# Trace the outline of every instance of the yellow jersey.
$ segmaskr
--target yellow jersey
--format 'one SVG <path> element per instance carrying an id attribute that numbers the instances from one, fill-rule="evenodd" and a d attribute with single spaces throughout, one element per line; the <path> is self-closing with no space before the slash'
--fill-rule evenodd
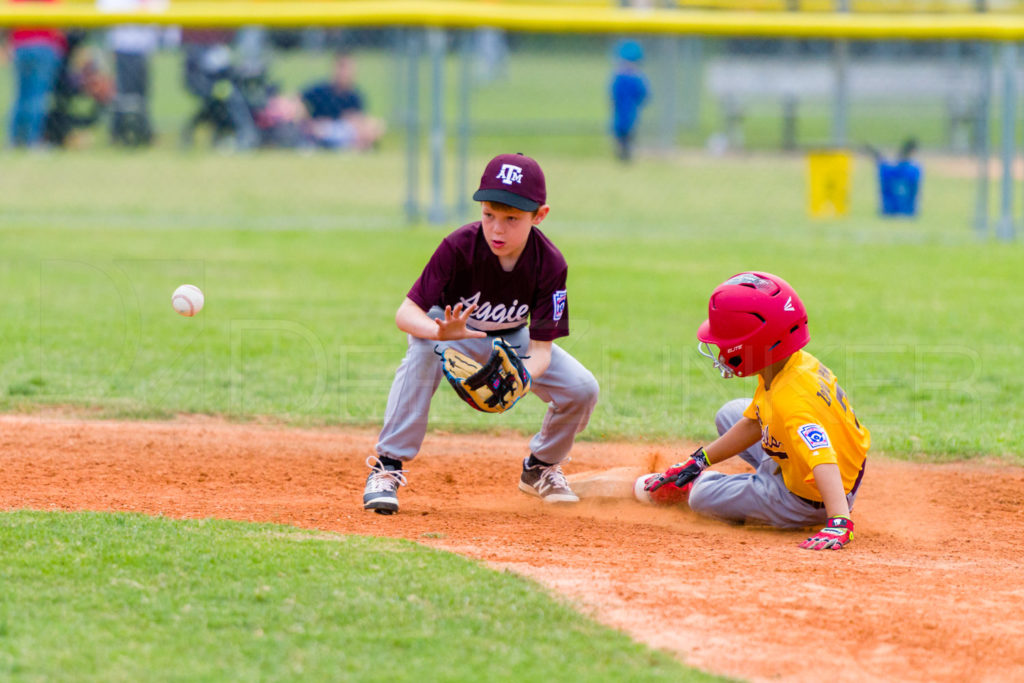
<path id="1" fill-rule="evenodd" d="M 814 480 L 813 469 L 816 465 L 833 463 L 839 466 L 845 492 L 849 493 L 858 483 L 862 475 L 867 451 L 870 445 L 870 432 L 858 420 L 846 396 L 832 372 L 812 355 L 798 350 L 772 380 L 770 389 L 765 388 L 763 379 L 759 376 L 757 390 L 743 416 L 758 421 L 762 434 L 761 446 L 779 466 L 786 486 L 793 493 L 807 500 L 821 502 L 822 498 Z"/>

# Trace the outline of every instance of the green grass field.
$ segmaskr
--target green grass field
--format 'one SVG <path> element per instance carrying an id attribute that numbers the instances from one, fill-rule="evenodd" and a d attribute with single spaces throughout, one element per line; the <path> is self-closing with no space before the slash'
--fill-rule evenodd
<path id="1" fill-rule="evenodd" d="M 8 681 L 231 681 L 254 680 L 466 681 L 475 680 L 692 681 L 719 680 L 690 671 L 669 656 L 635 644 L 624 635 L 581 617 L 569 603 L 549 597 L 537 586 L 510 573 L 490 571 L 478 563 L 409 542 L 335 535 L 269 525 L 250 525 L 209 520 L 182 522 L 132 515 L 15 513 L 0 516 L 0 546 L 8 550 L 0 567 L 0 677 Z"/>
<path id="2" fill-rule="evenodd" d="M 504 82 L 475 91 L 471 179 L 491 154 L 511 150 L 532 153 L 545 167 L 553 212 L 543 228 L 569 258 L 572 335 L 563 344 L 598 376 L 603 398 L 583 439 L 706 440 L 713 436 L 712 414 L 725 399 L 752 394 L 753 381 L 723 381 L 696 352 L 694 335 L 714 286 L 739 270 L 764 269 L 783 275 L 799 290 L 810 312 L 813 352 L 833 368 L 874 439 L 874 452 L 929 462 L 983 456 L 1024 463 L 1024 409 L 1020 404 L 1024 326 L 1014 282 L 1024 264 L 1020 246 L 974 239 L 972 167 L 927 158 L 922 217 L 915 221 L 884 221 L 876 216 L 872 167 L 861 160 L 855 168 L 852 216 L 817 222 L 806 217 L 804 158 L 756 153 L 715 159 L 696 152 L 644 156 L 631 168 L 612 163 L 604 130 L 605 56 L 581 50 L 550 59 L 520 55 Z M 182 413 L 216 414 L 240 421 L 269 418 L 296 425 L 380 425 L 392 373 L 405 351 L 404 335 L 394 327 L 393 312 L 444 233 L 474 216 L 454 217 L 445 226 L 406 225 L 402 212 L 404 168 L 401 137 L 393 133 L 373 155 L 270 153 L 239 155 L 174 149 L 178 127 L 193 105 L 181 94 L 178 57 L 164 54 L 155 61 L 154 111 L 161 137 L 157 149 L 135 153 L 108 149 L 101 134 L 89 150 L 43 154 L 4 154 L 0 174 L 0 290 L 5 304 L 0 349 L 0 410 L 21 413 L 49 407 L 88 417 L 163 418 Z M 142 517 L 12 512 L 0 516 L 0 678 L 16 680 L 413 680 L 549 679 L 580 680 L 685 680 L 678 664 L 598 626 L 515 577 L 409 543 L 311 534 L 278 527 L 146 519 Z M 474 414 L 443 386 L 431 411 L 433 427 L 461 431 L 536 430 L 545 406 L 529 398 L 502 417 Z M 907 133 L 908 112 L 854 107 L 853 136 L 891 146 Z M 374 112 L 390 118 L 395 111 L 394 63 L 382 54 L 365 53 L 360 63 Z M 275 63 L 275 74 L 292 90 L 328 69 L 327 58 L 292 53 Z M 777 142 L 776 106 L 755 107 L 745 129 L 752 148 L 767 149 Z M 185 281 L 204 288 L 207 308 L 191 320 L 171 310 L 171 291 Z M 941 143 L 941 118 L 926 108 L 913 130 L 931 147 Z M 718 124 L 714 104 L 704 101 L 699 128 L 680 135 L 698 147 Z M 800 126 L 805 140 L 825 137 L 828 112 L 811 106 Z M 398 627 L 383 629 L 373 618 L 382 608 L 400 616 Z M 544 643 L 523 634 L 559 631 Z M 398 657 L 373 656 L 382 643 Z M 455 96 L 452 61 L 447 88 Z"/>
<path id="3" fill-rule="evenodd" d="M 105 416 L 160 417 L 182 412 L 214 413 L 240 419 L 269 415 L 300 424 L 379 424 L 393 370 L 404 352 L 404 336 L 394 328 L 392 314 L 433 249 L 449 227 L 406 226 L 401 214 L 403 159 L 396 153 L 359 156 L 268 154 L 233 156 L 164 152 L 7 156 L 0 184 L 7 205 L 0 219 L 0 286 L 7 295 L 0 386 L 2 408 L 23 411 L 39 404 L 67 404 Z M 1024 332 L 1013 292 L 1008 288 L 1022 263 L 1019 245 L 976 241 L 969 227 L 973 183 L 937 168 L 927 171 L 923 215 L 919 221 L 885 221 L 874 216 L 873 180 L 867 163 L 856 166 L 853 216 L 837 221 L 814 221 L 805 216 L 805 164 L 799 157 L 648 159 L 626 169 L 602 158 L 538 157 L 547 169 L 553 213 L 544 227 L 569 258 L 573 334 L 564 344 L 595 372 L 604 389 L 600 406 L 583 438 L 706 439 L 712 436 L 711 416 L 724 399 L 753 392 L 750 381 L 722 381 L 696 353 L 694 335 L 714 286 L 736 271 L 758 268 L 781 274 L 797 287 L 810 311 L 813 351 L 834 369 L 874 437 L 875 452 L 935 459 L 989 455 L 1016 457 L 1023 451 L 1019 392 L 1024 354 L 1016 342 Z M 450 392 L 441 392 L 432 416 L 434 426 L 452 429 L 535 429 L 544 406 L 533 400 L 502 417 L 470 414 Z M 176 316 L 169 306 L 169 294 L 181 282 L 194 282 L 207 293 L 207 308 L 194 320 Z"/>

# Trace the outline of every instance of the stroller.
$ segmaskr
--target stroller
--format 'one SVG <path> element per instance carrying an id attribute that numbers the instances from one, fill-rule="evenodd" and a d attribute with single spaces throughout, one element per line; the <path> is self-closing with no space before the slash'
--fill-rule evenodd
<path id="1" fill-rule="evenodd" d="M 265 69 L 247 70 L 234 67 L 231 63 L 231 50 L 225 45 L 215 45 L 187 54 L 185 58 L 185 84 L 189 91 L 200 98 L 199 110 L 189 118 L 181 132 L 181 143 L 186 146 L 195 145 L 197 128 L 209 126 L 214 146 L 232 142 L 243 151 L 255 146 L 259 143 L 254 116 L 254 103 L 250 98 L 255 90 L 253 82 L 265 79 Z"/>
<path id="2" fill-rule="evenodd" d="M 110 76 L 102 70 L 100 61 L 85 43 L 87 34 L 80 30 L 67 32 L 67 49 L 60 66 L 54 88 L 51 104 L 44 121 L 43 136 L 46 143 L 58 147 L 66 146 L 74 130 L 89 128 L 98 122 L 115 97 L 114 85 Z"/>
<path id="3" fill-rule="evenodd" d="M 190 92 L 200 98 L 199 108 L 188 120 L 182 131 L 182 144 L 190 148 L 194 143 L 196 130 L 203 126 L 209 127 L 214 146 L 234 143 L 237 149 L 250 149 L 260 144 L 260 137 L 255 121 L 256 114 L 265 104 L 269 90 L 266 67 L 260 63 L 235 66 L 231 63 L 231 51 L 226 45 L 216 45 L 188 55 L 186 59 L 186 83 Z"/>
<path id="4" fill-rule="evenodd" d="M 297 99 L 283 95 L 279 85 L 268 80 L 268 70 L 263 60 L 253 59 L 236 66 L 231 64 L 231 52 L 225 45 L 212 46 L 198 46 L 186 53 L 186 86 L 190 92 L 200 98 L 199 108 L 186 124 L 182 133 L 183 146 L 190 147 L 194 144 L 196 130 L 204 126 L 210 129 L 212 142 L 215 146 L 229 144 L 238 150 L 259 147 L 296 148 L 308 146 L 303 124 L 305 110 Z M 302 114 L 295 110 L 297 105 Z"/>

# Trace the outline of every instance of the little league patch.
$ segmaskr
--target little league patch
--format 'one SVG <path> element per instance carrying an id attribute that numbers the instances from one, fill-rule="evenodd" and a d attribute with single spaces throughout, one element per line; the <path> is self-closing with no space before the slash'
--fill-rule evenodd
<path id="1" fill-rule="evenodd" d="M 566 306 L 567 298 L 567 290 L 557 290 L 552 294 L 553 308 L 553 320 L 557 321 L 561 320 Z"/>
<path id="2" fill-rule="evenodd" d="M 827 433 L 823 427 L 817 424 L 809 423 L 798 428 L 798 433 L 809 449 L 814 450 L 831 448 Z"/>

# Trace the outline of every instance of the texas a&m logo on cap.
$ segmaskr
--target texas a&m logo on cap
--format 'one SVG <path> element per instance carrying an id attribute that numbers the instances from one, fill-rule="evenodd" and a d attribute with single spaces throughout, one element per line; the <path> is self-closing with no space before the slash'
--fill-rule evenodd
<path id="1" fill-rule="evenodd" d="M 509 164 L 502 164 L 500 171 L 496 176 L 496 179 L 501 180 L 504 184 L 509 185 L 514 183 L 521 184 L 522 180 L 522 167 Z"/>
<path id="2" fill-rule="evenodd" d="M 479 188 L 473 195 L 473 200 L 502 203 L 524 211 L 535 211 L 546 202 L 546 185 L 543 172 L 536 160 L 521 154 L 502 154 L 493 158 L 487 165 L 481 177 Z"/>

